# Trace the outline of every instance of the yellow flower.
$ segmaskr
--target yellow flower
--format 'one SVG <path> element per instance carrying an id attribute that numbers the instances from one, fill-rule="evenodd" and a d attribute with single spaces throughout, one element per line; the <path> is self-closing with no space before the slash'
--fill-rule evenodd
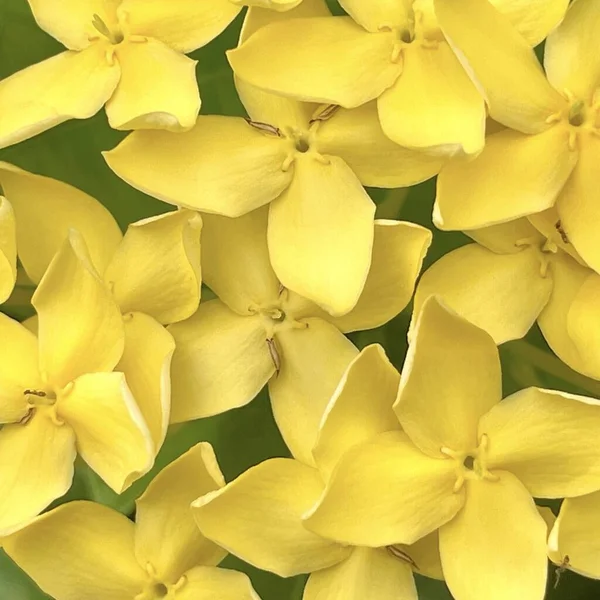
<path id="1" fill-rule="evenodd" d="M 10 203 L 5 197 L 0 195 L 0 303 L 6 301 L 10 295 L 15 285 L 17 272 L 17 263 L 16 236 L 14 211 Z"/>
<path id="2" fill-rule="evenodd" d="M 170 408 L 170 390 L 169 369 L 174 347 L 173 339 L 162 325 L 188 318 L 197 308 L 201 297 L 200 248 L 201 217 L 196 213 L 185 210 L 168 213 L 132 224 L 123 238 L 113 217 L 98 201 L 68 184 L 29 173 L 6 163 L 0 163 L 0 183 L 14 207 L 19 255 L 25 271 L 34 283 L 39 282 L 54 255 L 60 248 L 71 229 L 78 229 L 89 250 L 90 260 L 106 284 L 123 315 L 125 345 L 115 369 L 126 374 L 127 382 L 150 429 L 156 450 L 160 448 L 168 427 Z"/>
<path id="3" fill-rule="evenodd" d="M 123 353 L 125 338 L 121 313 L 91 262 L 83 238 L 74 229 L 51 263 L 32 299 L 39 318 L 39 339 L 20 324 L 0 313 L 1 337 L 4 341 L 0 361 L 0 423 L 4 424 L 0 433 L 0 535 L 4 535 L 21 527 L 69 489 L 73 475 L 73 462 L 78 452 L 112 489 L 120 493 L 153 465 L 155 444 L 122 372 L 113 372 Z"/>
<path id="4" fill-rule="evenodd" d="M 309 101 L 333 103 L 352 109 L 376 98 L 380 122 L 386 135 L 402 146 L 448 154 L 463 151 L 470 154 L 480 151 L 484 144 L 485 110 L 483 100 L 456 58 L 440 29 L 433 8 L 433 0 L 389 0 L 382 2 L 367 0 L 342 0 L 341 4 L 351 17 L 326 17 L 297 22 L 282 22 L 269 25 L 228 55 L 235 73 L 242 79 L 265 90 Z M 539 43 L 564 15 L 568 0 L 527 1 L 495 0 L 496 4 L 520 30 L 532 46 Z"/>
<path id="5" fill-rule="evenodd" d="M 561 506 L 559 515 L 555 522 L 548 541 L 548 556 L 560 569 L 570 569 L 579 574 L 595 579 L 600 579 L 600 546 L 597 533 L 600 522 L 600 491 L 578 497 L 565 499 Z"/>
<path id="6" fill-rule="evenodd" d="M 456 600 L 505 599 L 540 600 L 544 594 L 546 579 L 546 523 L 537 510 L 532 497 L 544 498 L 569 497 L 590 493 L 600 487 L 600 449 L 596 441 L 600 419 L 600 403 L 594 399 L 534 388 L 519 391 L 501 402 L 501 372 L 497 349 L 490 335 L 442 307 L 433 296 L 423 306 L 403 370 L 395 411 L 403 431 L 390 431 L 348 450 L 338 464 L 317 507 L 305 520 L 306 527 L 318 534 L 345 544 L 379 547 L 401 543 L 409 544 L 439 528 L 440 554 L 445 579 Z"/>
<path id="7" fill-rule="evenodd" d="M 171 134 L 167 132 L 135 132 L 105 157 L 110 167 L 129 184 L 164 201 L 205 212 L 237 217 L 270 202 L 268 241 L 273 268 L 284 286 L 317 303 L 336 316 L 349 312 L 358 300 L 371 262 L 374 204 L 362 185 L 385 187 L 408 186 L 431 177 L 439 171 L 442 161 L 400 148 L 384 136 L 379 125 L 375 104 L 370 104 L 355 111 L 339 110 L 337 106 L 320 106 L 277 97 L 237 80 L 238 90 L 251 120 L 224 116 L 200 116 L 194 130 L 184 134 Z M 295 14 L 322 14 L 322 4 L 304 2 L 298 9 L 284 13 L 268 12 L 270 22 L 277 16 L 287 23 Z M 265 23 L 266 17 L 251 13 L 245 22 L 243 34 L 244 39 Z"/>
<path id="8" fill-rule="evenodd" d="M 412 570 L 441 579 L 436 533 L 410 546 L 372 548 L 361 546 L 344 546 L 318 536 L 305 529 L 302 524 L 302 516 L 317 502 L 336 463 L 353 445 L 370 439 L 383 432 L 400 429 L 392 408 L 397 392 L 400 376 L 388 360 L 381 346 L 373 345 L 364 349 L 351 363 L 344 373 L 326 410 L 321 407 L 313 407 L 320 422 L 317 445 L 312 446 L 312 440 L 304 440 L 310 445 L 303 448 L 301 455 L 314 455 L 314 463 L 310 465 L 299 460 L 277 458 L 268 460 L 248 470 L 223 488 L 210 493 L 193 503 L 194 516 L 203 534 L 247 562 L 285 577 L 302 573 L 310 573 L 303 596 L 304 600 L 368 600 L 417 599 Z"/>
<path id="9" fill-rule="evenodd" d="M 304 298 L 281 286 L 269 262 L 266 235 L 268 212 L 263 208 L 236 219 L 204 214 L 202 257 L 204 281 L 220 298 L 201 304 L 194 317 L 168 327 L 177 344 L 172 366 L 173 396 L 172 421 L 179 422 L 216 414 L 249 403 L 268 381 L 275 418 L 289 447 L 309 465 L 313 458 L 302 454 L 301 448 L 311 448 L 318 429 L 320 414 L 345 369 L 358 351 L 342 333 L 376 327 L 390 320 L 408 304 L 426 251 L 431 241 L 431 232 L 417 225 L 394 221 L 375 221 L 373 261 L 363 292 L 355 309 L 344 317 L 334 318 Z"/>
<path id="10" fill-rule="evenodd" d="M 531 217 L 539 232 L 525 218 L 468 232 L 479 243 L 466 245 L 443 256 L 423 274 L 415 294 L 413 318 L 413 326 L 425 300 L 431 295 L 438 295 L 447 306 L 490 334 L 497 344 L 523 337 L 537 320 L 541 330 L 552 350 L 572 368 L 590 377 L 600 379 L 600 354 L 596 330 L 592 325 L 595 321 L 597 312 L 597 299 L 600 293 L 600 275 L 589 269 L 565 238 L 555 211 L 550 210 Z"/>
<path id="11" fill-rule="evenodd" d="M 137 502 L 135 523 L 116 511 L 102 505 L 89 502 L 73 502 L 65 504 L 41 516 L 24 529 L 2 540 L 4 550 L 43 590 L 57 600 L 108 600 L 127 598 L 138 600 L 159 600 L 164 597 L 173 600 L 259 600 L 246 575 L 215 567 L 227 553 L 200 535 L 190 511 L 190 503 L 199 495 L 223 486 L 224 482 L 210 444 L 200 443 L 160 472 Z"/>
<path id="12" fill-rule="evenodd" d="M 502 15 L 484 0 L 467 0 L 463 2 L 436 0 L 436 8 L 442 27 L 459 51 L 459 55 L 485 94 L 491 117 L 509 128 L 489 136 L 481 156 L 470 162 L 457 160 L 444 169 L 439 178 L 434 220 L 441 229 L 472 229 L 503 222 L 541 211 L 556 205 L 563 229 L 571 243 L 594 271 L 600 270 L 600 246 L 597 240 L 599 193 L 596 183 L 597 167 L 600 157 L 600 120 L 598 88 L 600 65 L 597 59 L 596 41 L 600 33 L 600 6 L 593 0 L 577 0 L 572 3 L 562 24 L 548 37 L 545 48 L 545 75 L 533 53 Z"/>
<path id="13" fill-rule="evenodd" d="M 105 104 L 110 125 L 117 129 L 164 128 L 175 131 L 189 129 L 195 122 L 201 104 L 195 74 L 196 62 L 184 55 L 212 41 L 235 17 L 243 6 L 228 0 L 212 0 L 172 2 L 168 0 L 28 0 L 38 25 L 67 47 L 67 51 L 18 72 L 0 83 L 0 148 L 24 140 L 69 119 L 91 117 Z"/>

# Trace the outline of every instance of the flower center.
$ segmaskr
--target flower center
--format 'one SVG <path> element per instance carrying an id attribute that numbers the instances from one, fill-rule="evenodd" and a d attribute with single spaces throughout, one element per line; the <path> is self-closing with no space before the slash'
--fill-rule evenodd
<path id="1" fill-rule="evenodd" d="M 301 153 L 305 153 L 310 149 L 310 145 L 308 140 L 307 139 L 304 135 L 301 135 L 296 138 L 295 143 L 295 147 L 297 151 Z"/>
<path id="2" fill-rule="evenodd" d="M 156 598 L 163 598 L 167 596 L 169 592 L 168 588 L 167 587 L 164 583 L 155 583 L 153 591 Z"/>
<path id="3" fill-rule="evenodd" d="M 569 124 L 575 127 L 579 127 L 585 123 L 586 117 L 585 103 L 581 99 L 572 104 L 569 111 L 568 118 Z"/>
<path id="4" fill-rule="evenodd" d="M 125 37 L 123 33 L 119 27 L 112 29 L 106 24 L 98 14 L 94 14 L 93 17 L 92 24 L 97 31 L 103 36 L 109 40 L 112 45 L 117 45 L 124 41 Z"/>
<path id="5" fill-rule="evenodd" d="M 39 410 L 48 410 L 50 417 L 57 426 L 63 425 L 63 421 L 56 415 L 56 409 L 57 397 L 55 393 L 47 390 L 27 389 L 23 393 L 26 397 L 26 414 L 20 419 L 19 424 L 24 426 L 28 424 Z"/>
<path id="6" fill-rule="evenodd" d="M 461 451 L 457 451 L 444 447 L 439 450 L 449 458 L 455 461 L 457 478 L 454 488 L 454 492 L 458 492 L 462 487 L 466 479 L 484 479 L 490 481 L 497 481 L 498 477 L 487 470 L 486 461 L 487 448 L 489 444 L 488 436 L 483 434 L 477 447 L 467 452 Z"/>

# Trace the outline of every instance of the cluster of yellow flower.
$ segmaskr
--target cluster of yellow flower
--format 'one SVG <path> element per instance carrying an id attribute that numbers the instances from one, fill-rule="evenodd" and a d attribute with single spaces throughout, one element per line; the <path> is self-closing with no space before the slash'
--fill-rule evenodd
<path id="1" fill-rule="evenodd" d="M 405 0 L 339 0 L 348 16 L 332 16 L 323 0 L 28 0 L 38 23 L 69 50 L 0 81 L 0 148 L 15 144 L 71 118 L 88 118 L 105 106 L 111 127 L 134 131 L 104 159 L 126 183 L 178 208 L 131 224 L 124 235 L 101 203 L 67 184 L 0 162 L 0 302 L 8 300 L 17 279 L 17 262 L 37 288 L 31 301 L 37 316 L 20 323 L 0 313 L 0 540 L 3 550 L 46 592 L 58 600 L 258 600 L 247 575 L 215 566 L 229 553 L 283 577 L 310 573 L 303 600 L 415 600 L 414 573 L 445 580 L 455 600 L 542 600 L 547 584 L 547 561 L 600 579 L 600 401 L 542 388 L 527 388 L 503 399 L 498 344 L 524 337 L 536 321 L 551 348 L 571 369 L 600 380 L 600 350 L 595 321 L 600 293 L 600 185 L 600 2 L 594 0 Z M 210 444 L 201 442 L 161 471 L 138 500 L 134 522 L 115 510 L 90 501 L 67 502 L 45 511 L 71 487 L 77 454 L 118 495 L 151 469 L 170 425 L 210 416 L 250 403 L 267 383 L 274 419 L 293 457 L 267 459 L 226 484 Z M 439 174 L 433 220 L 440 230 L 465 231 L 475 241 L 445 255 L 418 278 L 433 232 L 410 222 L 375 219 L 375 205 L 363 187 L 408 187 Z M 239 47 L 227 53 L 248 118 L 200 113 L 194 61 L 184 55 L 215 38 L 247 6 Z M 376 343 L 359 351 L 344 334 L 379 327 L 397 315 L 411 302 L 416 287 L 409 349 L 400 375 Z M 564 500 L 558 518 L 532 498 Z M 543 71 L 532 48 L 546 39 Z M 203 281 L 216 296 L 199 303 Z"/>

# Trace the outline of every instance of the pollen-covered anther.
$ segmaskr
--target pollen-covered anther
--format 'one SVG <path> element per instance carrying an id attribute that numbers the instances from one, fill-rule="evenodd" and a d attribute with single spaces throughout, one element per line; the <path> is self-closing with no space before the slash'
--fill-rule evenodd
<path id="1" fill-rule="evenodd" d="M 125 37 L 122 31 L 118 28 L 114 30 L 108 27 L 108 26 L 98 14 L 94 14 L 92 22 L 93 27 L 103 36 L 109 40 L 112 45 L 117 45 L 124 41 Z"/>

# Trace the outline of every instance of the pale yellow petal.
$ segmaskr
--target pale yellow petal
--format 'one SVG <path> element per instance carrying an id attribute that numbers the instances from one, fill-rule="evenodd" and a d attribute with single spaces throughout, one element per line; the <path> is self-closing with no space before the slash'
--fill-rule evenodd
<path id="1" fill-rule="evenodd" d="M 131 33 L 158 39 L 180 53 L 188 53 L 205 45 L 220 34 L 238 14 L 242 8 L 241 4 L 227 0 L 123 0 L 119 9 L 122 14 L 126 14 Z"/>
<path id="2" fill-rule="evenodd" d="M 117 59 L 121 69 L 121 79 L 113 95 L 107 103 L 106 110 L 110 125 L 114 128 L 123 130 L 138 129 L 164 129 L 176 132 L 188 130 L 194 126 L 201 104 L 196 77 L 196 62 L 157 40 L 150 38 L 142 42 L 124 42 L 115 48 Z"/>
<path id="3" fill-rule="evenodd" d="M 525 39 L 533 47 L 542 42 L 555 28 L 562 20 L 569 4 L 569 0 L 490 0 L 492 5 L 509 19 L 513 26 Z M 548 50 L 548 45 L 546 45 L 546 55 Z"/>
<path id="4" fill-rule="evenodd" d="M 404 432 L 388 432 L 349 450 L 338 464 L 319 503 L 305 518 L 306 527 L 318 534 L 341 543 L 362 546 L 380 547 L 399 543 L 410 544 L 433 531 L 454 517 L 464 502 L 464 490 L 453 491 L 456 480 L 454 461 L 428 457 L 417 449 Z"/>
<path id="5" fill-rule="evenodd" d="M 83 375 L 75 380 L 72 385 L 58 400 L 57 411 L 59 418 L 65 421 L 75 432 L 78 452 L 90 467 L 117 493 L 121 493 L 153 466 L 155 450 L 150 433 L 128 387 L 123 373 L 96 373 Z"/>
<path id="6" fill-rule="evenodd" d="M 16 281 L 17 271 L 16 267 L 17 257 L 16 227 L 14 210 L 9 201 L 4 197 L 0 195 L 0 304 L 8 299 L 14 287 Z"/>
<path id="7" fill-rule="evenodd" d="M 600 222 L 600 191 L 597 184 L 598 172 L 598 165 L 600 161 L 600 139 L 588 134 L 580 138 L 579 149 L 579 159 L 556 204 L 563 232 L 570 243 L 590 267 L 600 273 L 600 243 L 597 236 L 597 229 Z"/>
<path id="8" fill-rule="evenodd" d="M 124 372 L 129 388 L 139 408 L 150 433 L 154 445 L 157 451 L 162 446 L 170 419 L 171 393 L 170 366 L 175 347 L 174 339 L 162 325 L 146 314 L 137 312 L 125 315 L 124 320 L 125 345 L 123 355 L 114 370 Z"/>
<path id="9" fill-rule="evenodd" d="M 28 412 L 26 390 L 44 391 L 44 383 L 39 372 L 38 357 L 38 346 L 36 337 L 21 324 L 0 312 L 0 339 L 4 340 L 0 347 L 0 424 L 16 422 L 26 416 Z"/>
<path id="10" fill-rule="evenodd" d="M 321 17 L 277 22 L 260 29 L 238 48 L 226 53 L 236 75 L 251 84 L 268 91 L 310 102 L 334 103 L 349 108 L 356 107 L 377 97 L 395 81 L 401 71 L 401 64 L 391 61 L 395 35 L 390 31 L 370 34 L 348 17 Z"/>
<path id="11" fill-rule="evenodd" d="M 194 520 L 190 506 L 193 501 L 204 494 L 223 487 L 225 483 L 212 448 L 209 443 L 204 442 L 196 445 L 159 472 L 136 503 L 135 551 L 139 563 L 143 565 L 149 562 L 155 567 L 158 579 L 165 581 L 177 581 L 181 575 L 193 567 L 200 565 L 212 566 L 217 564 L 225 557 L 226 552 L 202 536 Z"/>
<path id="12" fill-rule="evenodd" d="M 313 453 L 320 471 L 329 474 L 345 452 L 357 444 L 367 441 L 379 434 L 400 429 L 398 420 L 392 408 L 398 391 L 400 375 L 390 362 L 381 346 L 376 344 L 365 347 L 350 364 L 344 373 L 328 405 L 322 420 L 317 441 Z"/>
<path id="13" fill-rule="evenodd" d="M 498 11 L 486 0 L 464 0 L 458 3 L 453 0 L 435 0 L 435 10 L 441 26 L 448 40 L 456 52 L 459 59 L 485 97 L 488 104 L 490 117 L 512 129 L 528 133 L 540 132 L 548 128 L 546 119 L 567 106 L 566 101 L 549 83 L 531 47 L 514 27 L 509 18 Z"/>
<path id="14" fill-rule="evenodd" d="M 232 310 L 242 315 L 248 315 L 258 307 L 276 303 L 279 295 L 279 283 L 270 263 L 267 240 L 268 207 L 263 207 L 235 219 L 215 215 L 205 214 L 202 242 L 202 264 L 204 281 L 219 298 Z"/>
<path id="15" fill-rule="evenodd" d="M 180 321 L 191 316 L 199 306 L 201 285 L 200 244 L 202 220 L 199 214 L 188 210 L 180 210 L 141 220 L 130 225 L 104 276 L 122 312 L 139 311 L 147 314 L 164 324 Z"/>
<path id="16" fill-rule="evenodd" d="M 544 57 L 544 64 L 549 81 L 559 90 L 567 89 L 578 98 L 587 102 L 591 102 L 597 89 L 600 78 L 600 58 L 597 51 L 597 41 L 600 34 L 600 6 L 593 0 L 577 0 L 571 3 L 564 19 L 558 28 L 551 32 L 546 42 Z"/>
<path id="17" fill-rule="evenodd" d="M 290 184 L 294 170 L 283 171 L 281 167 L 287 155 L 289 142 L 282 138 L 264 133 L 237 117 L 215 116 L 200 116 L 195 127 L 191 131 L 177 134 L 164 131 L 138 131 L 128 136 L 118 147 L 104 155 L 109 166 L 116 174 L 133 187 L 168 203 L 232 217 L 240 216 L 273 200 Z"/>
<path id="18" fill-rule="evenodd" d="M 288 447 L 296 458 L 306 464 L 314 464 L 312 450 L 318 437 L 320 424 L 327 405 L 345 370 L 358 353 L 353 344 L 334 326 L 319 318 L 309 318 L 299 323 L 299 327 L 278 331 L 275 336 L 275 343 L 281 366 L 279 374 L 268 382 L 273 413 L 279 429 Z"/>
<path id="19" fill-rule="evenodd" d="M 558 126 L 544 133 L 533 135 L 526 135 L 510 130 L 505 130 L 488 137 L 483 151 L 475 160 L 457 159 L 449 163 L 442 171 L 438 179 L 434 221 L 439 228 L 446 230 L 479 228 L 519 218 L 526 215 L 544 210 L 553 206 L 577 162 L 577 152 L 569 149 L 568 132 Z M 510 155 L 510 161 L 505 160 Z"/>
<path id="20" fill-rule="evenodd" d="M 499 468 L 508 470 L 520 479 L 534 497 L 553 498 L 582 495 L 600 489 L 600 449 L 597 443 L 597 433 L 600 426 L 600 401 L 591 398 L 536 388 L 529 388 L 510 395 L 480 419 L 479 434 L 489 436 L 489 450 L 486 457 L 488 469 Z"/>
<path id="21" fill-rule="evenodd" d="M 466 481 L 467 491 L 465 505 L 455 518 L 440 529 L 440 551 L 446 583 L 454 597 L 466 600 L 501 600 L 524 598 L 542 600 L 545 592 L 547 567 L 546 550 L 546 525 L 528 492 L 515 476 L 508 472 L 498 471 L 499 481 L 493 482 L 480 479 Z"/>
<path id="22" fill-rule="evenodd" d="M 97 200 L 80 190 L 66 183 L 50 178 L 30 173 L 8 163 L 0 162 L 0 183 L 15 212 L 17 231 L 17 242 L 19 258 L 29 278 L 36 283 L 40 281 L 50 262 L 63 243 L 71 228 L 77 229 L 84 239 L 92 262 L 99 273 L 103 273 L 122 237 L 119 227 L 111 213 Z"/>
<path id="23" fill-rule="evenodd" d="M 413 294 L 423 261 L 432 239 L 432 234 L 428 229 L 412 223 L 387 220 L 375 220 L 373 249 L 371 265 L 363 290 L 355 307 L 346 315 L 333 319 L 332 322 L 344 332 L 376 328 L 386 323 L 407 307 Z"/>
<path id="24" fill-rule="evenodd" d="M 553 282 L 550 273 L 542 270 L 544 258 L 538 248 L 526 247 L 520 252 L 509 254 L 497 254 L 477 244 L 469 244 L 446 254 L 429 268 L 421 277 L 414 299 L 413 322 L 425 300 L 431 295 L 437 295 L 444 304 L 472 323 L 488 332 L 498 345 L 510 340 L 521 338 L 528 332 L 547 303 L 552 292 Z"/>
<path id="25" fill-rule="evenodd" d="M 194 516 L 201 532 L 207 537 L 250 564 L 286 577 L 327 567 L 337 563 L 347 557 L 351 550 L 319 537 L 304 528 L 301 517 L 317 500 L 323 488 L 323 482 L 317 470 L 291 459 L 275 458 L 263 462 L 247 471 L 223 488 L 199 498 L 192 506 Z"/>
<path id="26" fill-rule="evenodd" d="M 328 120 L 321 122 L 317 131 L 315 144 L 320 152 L 341 157 L 355 173 L 363 185 L 377 187 L 397 187 L 413 185 L 433 177 L 439 172 L 444 162 L 442 158 L 404 148 L 393 142 L 385 135 L 381 127 L 376 102 L 371 102 L 352 110 L 340 109 Z"/>
<path id="27" fill-rule="evenodd" d="M 64 52 L 20 71 L 0 82 L 0 148 L 11 145 L 32 137 L 70 119 L 86 119 L 97 113 L 114 92 L 120 77 L 120 69 L 117 63 L 110 64 L 106 59 L 107 46 L 100 42 L 80 52 L 72 51 Z"/>
<path id="28" fill-rule="evenodd" d="M 38 407 L 26 423 L 4 425 L 0 432 L 0 536 L 7 535 L 26 525 L 53 501 L 66 493 L 71 486 L 74 471 L 73 464 L 76 456 L 75 435 L 70 426 L 57 424 L 53 407 Z"/>
<path id="29" fill-rule="evenodd" d="M 314 572 L 309 577 L 303 595 L 303 600 L 355 600 L 417 600 L 417 592 L 412 571 L 408 564 L 395 557 L 385 548 L 376 548 L 356 547 L 347 559 L 332 567 Z"/>
<path id="30" fill-rule="evenodd" d="M 435 48 L 427 48 L 414 44 L 405 49 L 403 56 L 403 72 L 393 86 L 382 94 L 377 103 L 382 127 L 386 135 L 398 144 L 443 155 L 453 155 L 459 153 L 474 154 L 480 152 L 484 144 L 486 114 L 484 100 L 447 43 L 442 42 Z"/>
<path id="31" fill-rule="evenodd" d="M 3 540 L 3 548 L 12 559 L 47 593 L 60 600 L 121 600 L 135 597 L 143 589 L 147 575 L 136 561 L 133 551 L 134 523 L 125 516 L 103 505 L 85 501 L 78 501 L 64 504 L 35 520 L 31 525 Z"/>
<path id="32" fill-rule="evenodd" d="M 532 245 L 537 245 L 542 246 L 546 238 L 546 234 L 542 235 L 527 218 L 522 218 L 478 229 L 469 230 L 465 233 L 479 244 L 491 251 L 500 254 L 507 254 L 521 252 L 523 249 L 522 242 L 526 240 L 530 241 Z M 540 216 L 537 213 L 535 217 Z"/>
<path id="33" fill-rule="evenodd" d="M 328 156 L 325 164 L 310 153 L 301 155 L 295 162 L 293 182 L 270 207 L 268 234 L 269 249 L 274 270 L 283 285 L 318 304 L 334 316 L 340 316 L 350 311 L 356 304 L 364 286 L 371 262 L 375 205 L 347 164 L 338 157 Z"/>
<path id="34" fill-rule="evenodd" d="M 561 506 L 560 512 L 549 539 L 549 545 L 551 553 L 555 554 L 559 562 L 566 561 L 568 556 L 568 567 L 585 576 L 600 580 L 600 540 L 597 534 L 600 523 L 600 492 L 595 492 L 581 497 L 565 499 Z"/>
<path id="35" fill-rule="evenodd" d="M 340 0 L 340 4 L 345 11 L 359 24 L 369 31 L 377 32 L 384 26 L 400 28 L 408 28 L 413 17 L 412 10 L 413 0 L 380 0 L 375 3 L 365 0 Z"/>
<path id="36" fill-rule="evenodd" d="M 442 457 L 441 447 L 445 447 L 455 451 L 469 452 L 478 445 L 477 424 L 481 416 L 500 401 L 502 392 L 500 362 L 497 348 L 491 336 L 444 306 L 436 297 L 429 297 L 424 303 L 417 319 L 412 339 L 403 368 L 398 398 L 394 408 L 402 426 L 416 445 L 424 452 L 433 457 Z"/>
<path id="37" fill-rule="evenodd" d="M 39 316 L 40 365 L 52 385 L 62 387 L 84 373 L 112 370 L 121 357 L 124 346 L 124 334 L 121 314 L 108 288 L 100 278 L 91 261 L 84 240 L 79 232 L 73 229 L 50 264 L 31 301 Z"/>
<path id="38" fill-rule="evenodd" d="M 186 584 L 175 592 L 174 600 L 260 600 L 253 588 L 247 574 L 227 569 L 202 566 L 197 566 L 185 573 Z"/>
<path id="39" fill-rule="evenodd" d="M 267 336 L 262 319 L 259 315 L 243 317 L 233 312 L 218 299 L 202 304 L 197 312 L 190 319 L 170 326 L 169 330 L 175 339 L 176 349 L 173 357 L 171 373 L 172 383 L 172 405 L 171 420 L 175 423 L 214 415 L 245 405 L 254 398 L 276 371 L 266 342 Z"/>

